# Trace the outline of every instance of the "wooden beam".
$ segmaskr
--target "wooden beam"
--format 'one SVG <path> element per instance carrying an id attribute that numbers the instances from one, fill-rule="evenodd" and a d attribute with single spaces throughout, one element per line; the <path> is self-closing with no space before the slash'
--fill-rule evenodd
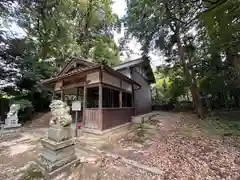
<path id="1" fill-rule="evenodd" d="M 72 84 L 63 86 L 62 89 L 70 89 L 75 88 L 80 86 L 84 86 L 84 82 L 79 82 L 81 83 Z"/>
<path id="2" fill-rule="evenodd" d="M 103 87 L 105 87 L 119 91 L 121 91 L 131 93 L 131 91 L 128 91 L 124 89 L 110 85 L 111 84 L 102 83 Z"/>

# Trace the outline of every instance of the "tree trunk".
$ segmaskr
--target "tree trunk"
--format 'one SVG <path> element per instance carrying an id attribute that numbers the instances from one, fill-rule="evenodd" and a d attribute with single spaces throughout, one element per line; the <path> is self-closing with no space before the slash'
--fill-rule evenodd
<path id="1" fill-rule="evenodd" d="M 188 85 L 189 85 L 190 91 L 192 95 L 194 107 L 197 114 L 200 118 L 204 118 L 204 114 L 203 107 L 199 91 L 199 89 L 196 82 L 195 77 L 192 77 L 188 68 L 185 61 L 184 52 L 184 48 L 181 43 L 180 37 L 181 36 L 177 35 L 177 42 L 179 53 L 181 64 L 183 68 L 184 75 Z"/>
<path id="2" fill-rule="evenodd" d="M 239 85 L 240 79 L 239 75 L 240 63 L 239 64 L 240 59 L 239 55 L 235 53 L 233 53 L 229 50 L 227 51 L 226 52 L 227 66 L 229 73 L 228 72 L 229 80 L 233 81 L 231 83 L 231 85 L 230 92 L 234 100 L 234 103 L 235 107 L 239 108 Z"/>
<path id="3" fill-rule="evenodd" d="M 199 91 L 197 85 L 198 84 L 192 84 L 192 87 L 191 85 L 190 89 L 193 99 L 195 110 L 198 115 L 200 118 L 204 118 L 203 106 L 202 103 Z"/>
<path id="4" fill-rule="evenodd" d="M 185 55 L 184 57 L 185 51 L 185 50 L 183 46 L 182 45 L 180 35 L 180 26 L 178 22 L 174 23 L 176 24 L 174 26 L 170 21 L 169 25 L 171 29 L 175 34 L 176 41 L 178 49 L 179 56 L 180 58 L 180 62 L 183 68 L 184 75 L 191 92 L 196 112 L 200 118 L 204 118 L 203 106 L 201 100 L 200 96 L 199 89 L 196 82 L 195 77 L 193 77 L 188 68 L 185 61 Z M 167 1 L 164 4 L 166 9 L 166 13 L 169 19 L 173 19 L 171 18 L 175 16 L 175 14 L 171 14 Z M 180 14 L 181 16 L 181 13 Z M 181 20 L 181 17 L 180 18 Z"/>
<path id="5" fill-rule="evenodd" d="M 234 103 L 234 107 L 239 108 L 240 99 L 239 98 L 240 91 L 237 87 L 236 89 L 230 91 L 232 98 L 233 96 Z"/>
<path id="6" fill-rule="evenodd" d="M 91 49 L 90 40 L 90 26 L 92 18 L 93 4 L 93 0 L 89 0 L 86 12 L 86 16 L 85 14 L 84 18 L 83 35 L 85 37 L 79 37 L 82 38 L 82 42 L 81 43 L 85 44 L 83 50 L 83 56 L 87 58 L 89 54 L 89 50 Z"/>

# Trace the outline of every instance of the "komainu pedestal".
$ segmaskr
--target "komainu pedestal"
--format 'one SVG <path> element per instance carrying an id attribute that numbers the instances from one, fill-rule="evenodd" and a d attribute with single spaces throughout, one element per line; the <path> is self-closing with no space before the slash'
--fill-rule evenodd
<path id="1" fill-rule="evenodd" d="M 63 102 L 59 100 L 54 100 L 50 106 L 53 117 L 50 122 L 50 127 L 48 130 L 48 135 L 46 139 L 42 139 L 41 144 L 42 142 L 43 148 L 43 152 L 39 154 L 38 159 L 38 163 L 40 167 L 44 174 L 50 176 L 63 170 L 79 163 L 79 160 L 75 154 L 75 148 L 73 136 L 73 132 L 71 126 L 70 127 L 72 120 L 69 114 L 69 107 Z"/>

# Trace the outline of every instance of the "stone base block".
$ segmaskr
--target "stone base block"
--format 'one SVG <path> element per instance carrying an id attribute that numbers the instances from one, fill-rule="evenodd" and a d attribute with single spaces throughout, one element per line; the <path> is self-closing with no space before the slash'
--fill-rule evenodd
<path id="1" fill-rule="evenodd" d="M 41 142 L 44 148 L 49 149 L 55 151 L 60 150 L 58 149 L 62 149 L 66 147 L 71 146 L 75 144 L 75 139 L 72 138 L 72 139 L 67 140 L 59 142 L 56 142 L 52 140 L 48 139 L 42 139 Z"/>
<path id="2" fill-rule="evenodd" d="M 57 168 L 54 170 L 50 171 L 44 167 L 46 166 L 38 163 L 40 162 L 36 163 L 38 164 L 38 167 L 43 174 L 47 179 L 52 179 L 59 174 L 63 172 L 67 171 L 71 168 L 78 165 L 80 162 L 81 161 L 77 158 L 78 159 L 75 159 L 63 165 L 58 168 Z"/>
<path id="3" fill-rule="evenodd" d="M 51 126 L 48 130 L 48 138 L 51 140 L 58 142 L 68 140 L 68 139 L 72 139 L 73 135 L 73 132 L 71 127 L 70 126 L 68 127 L 62 127 L 60 128 L 56 126 L 55 128 L 55 126 Z"/>
<path id="4" fill-rule="evenodd" d="M 69 164 L 74 161 L 74 162 L 78 160 L 77 156 L 75 155 L 74 151 L 68 153 L 64 152 L 62 152 L 58 154 L 54 154 L 53 152 L 49 152 L 45 151 L 44 153 L 39 154 L 38 159 L 38 163 L 43 170 L 49 173 L 50 173 L 68 164 Z"/>
<path id="5" fill-rule="evenodd" d="M 64 157 L 73 156 L 75 154 L 75 150 L 73 146 L 68 146 L 70 147 L 65 148 L 55 151 L 49 149 L 45 149 L 41 155 L 47 160 L 51 162 L 52 163 L 54 163 L 60 160 L 66 158 Z"/>
<path id="6" fill-rule="evenodd" d="M 21 127 L 21 124 L 17 123 L 19 124 L 12 124 L 4 125 L 3 128 L 6 129 L 17 128 Z"/>

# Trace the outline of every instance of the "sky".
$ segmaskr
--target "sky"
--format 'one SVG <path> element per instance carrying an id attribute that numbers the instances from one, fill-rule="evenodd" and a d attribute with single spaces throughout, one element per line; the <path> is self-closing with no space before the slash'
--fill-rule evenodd
<path id="1" fill-rule="evenodd" d="M 126 12 L 126 4 L 125 0 L 115 0 L 112 6 L 112 8 L 113 12 L 117 14 L 119 17 L 120 18 L 124 16 Z M 141 47 L 140 43 L 138 43 L 136 39 L 133 38 L 128 45 L 134 52 L 134 54 L 129 58 L 131 59 L 135 59 L 139 57 L 140 57 L 141 51 L 140 52 Z M 163 62 L 164 57 L 160 54 L 160 56 L 158 52 L 158 56 L 156 53 L 150 52 L 149 55 L 151 58 L 151 65 L 154 67 L 161 65 Z M 118 41 L 121 37 L 124 37 L 124 33 L 122 28 L 121 34 L 116 32 L 114 34 L 114 38 L 116 43 L 119 44 Z"/>

